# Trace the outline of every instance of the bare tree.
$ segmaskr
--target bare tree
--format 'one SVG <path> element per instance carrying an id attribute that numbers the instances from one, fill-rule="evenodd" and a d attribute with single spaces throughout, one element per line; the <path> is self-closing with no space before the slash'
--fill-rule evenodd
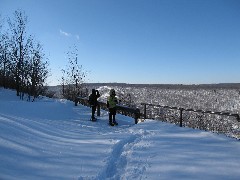
<path id="1" fill-rule="evenodd" d="M 7 34 L 2 34 L 0 38 L 0 67 L 1 65 L 0 69 L 1 81 L 1 86 L 3 86 L 5 88 L 10 86 L 12 85 L 13 87 L 12 83 L 10 84 L 11 79 L 13 80 L 13 78 L 11 78 L 11 67 L 11 63 L 9 59 L 10 52 L 9 51 L 9 40 Z"/>
<path id="2" fill-rule="evenodd" d="M 30 59 L 28 69 L 28 75 L 27 82 L 29 89 L 29 94 L 33 96 L 34 96 L 34 98 L 40 95 L 44 89 L 44 83 L 45 83 L 48 76 L 49 72 L 48 66 L 49 64 L 45 57 L 45 55 L 43 52 L 42 46 L 39 42 L 35 45 L 31 43 Z"/>
<path id="3" fill-rule="evenodd" d="M 66 74 L 66 70 L 63 69 L 61 70 L 62 72 L 61 84 L 62 86 L 62 94 L 64 97 L 65 91 L 65 80 L 66 82 L 65 78 Z"/>
<path id="4" fill-rule="evenodd" d="M 1 17 L 1 14 L 0 17 L 0 81 L 1 79 L 0 84 L 0 86 L 4 86 L 5 89 L 5 84 L 6 68 L 6 52 L 5 45 L 6 45 L 5 41 L 6 37 L 2 30 L 3 25 L 3 21 Z"/>
<path id="5" fill-rule="evenodd" d="M 11 83 L 11 87 L 8 83 L 7 86 L 11 88 L 15 88 L 17 90 L 17 94 L 22 100 L 24 93 L 28 93 L 29 97 L 32 96 L 36 97 L 40 94 L 45 90 L 44 86 L 49 73 L 48 62 L 43 51 L 42 45 L 34 40 L 33 36 L 27 34 L 26 27 L 27 21 L 27 17 L 24 12 L 19 10 L 15 11 L 13 19 L 8 18 L 9 32 L 2 33 L 1 29 L 2 25 L 0 20 L 0 77 L 1 81 L 0 86 L 6 86 L 6 81 Z"/>
<path id="6" fill-rule="evenodd" d="M 24 84 L 24 76 L 25 78 L 24 71 L 24 65 L 27 60 L 28 51 L 29 45 L 32 39 L 31 36 L 27 36 L 26 30 L 27 18 L 26 14 L 20 10 L 16 10 L 14 14 L 14 18 L 13 21 L 10 19 L 8 19 L 8 23 L 10 28 L 11 36 L 10 40 L 11 50 L 11 58 L 13 65 L 13 73 L 15 78 L 16 84 L 17 96 L 21 95 L 20 94 L 20 91 L 23 92 Z"/>
<path id="7" fill-rule="evenodd" d="M 4 19 L 1 18 L 1 15 L 0 18 L 0 86 L 2 86 L 5 88 L 14 88 L 14 78 L 12 75 L 12 64 L 10 58 L 11 53 L 10 52 L 10 43 L 8 31 L 7 32 L 5 28 L 4 30 Z"/>
<path id="8" fill-rule="evenodd" d="M 63 74 L 62 79 L 63 90 L 64 94 L 63 94 L 65 98 L 72 100 L 76 100 L 74 99 L 79 95 L 83 88 L 83 84 L 85 80 L 86 74 L 86 73 L 83 69 L 82 65 L 79 65 L 78 58 L 78 51 L 75 45 L 72 51 L 71 49 L 68 53 L 67 51 L 68 64 L 66 68 L 66 70 L 62 69 Z"/>

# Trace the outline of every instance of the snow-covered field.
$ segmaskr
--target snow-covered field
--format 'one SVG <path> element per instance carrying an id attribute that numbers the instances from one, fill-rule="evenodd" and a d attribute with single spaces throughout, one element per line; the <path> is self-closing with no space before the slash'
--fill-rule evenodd
<path id="1" fill-rule="evenodd" d="M 108 119 L 108 115 L 106 111 L 102 111 L 97 123 L 89 121 L 91 110 L 87 107 L 80 106 L 75 107 L 73 102 L 63 100 L 43 98 L 34 102 L 20 101 L 16 96 L 14 91 L 8 90 L 0 89 L 0 179 L 6 180 L 11 179 L 23 180 L 30 179 L 77 179 L 81 180 L 84 179 L 240 179 L 240 141 L 226 136 L 188 128 L 181 128 L 175 125 L 151 120 L 147 120 L 136 125 L 135 126 L 133 118 L 117 115 L 118 126 L 111 127 L 107 125 Z"/>

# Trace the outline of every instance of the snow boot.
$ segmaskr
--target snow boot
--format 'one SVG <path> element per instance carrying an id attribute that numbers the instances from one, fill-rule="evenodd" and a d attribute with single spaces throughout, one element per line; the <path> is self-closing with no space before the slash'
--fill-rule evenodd
<path id="1" fill-rule="evenodd" d="M 97 119 L 95 117 L 91 117 L 90 121 L 91 120 L 92 121 L 96 121 Z"/>
<path id="2" fill-rule="evenodd" d="M 110 120 L 109 119 L 109 124 L 110 126 L 114 126 L 114 123 Z"/>
<path id="3" fill-rule="evenodd" d="M 112 123 L 109 123 L 110 126 L 114 126 L 114 123 L 110 122 Z"/>

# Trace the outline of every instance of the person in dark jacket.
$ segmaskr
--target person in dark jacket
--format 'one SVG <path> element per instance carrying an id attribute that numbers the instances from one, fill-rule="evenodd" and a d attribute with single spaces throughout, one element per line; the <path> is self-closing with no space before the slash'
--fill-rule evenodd
<path id="1" fill-rule="evenodd" d="M 92 108 L 92 113 L 91 120 L 94 121 L 96 120 L 95 115 L 96 108 L 98 104 L 98 101 L 97 100 L 100 96 L 99 91 L 94 89 L 92 89 L 92 93 L 89 97 L 89 101 L 90 105 Z"/>

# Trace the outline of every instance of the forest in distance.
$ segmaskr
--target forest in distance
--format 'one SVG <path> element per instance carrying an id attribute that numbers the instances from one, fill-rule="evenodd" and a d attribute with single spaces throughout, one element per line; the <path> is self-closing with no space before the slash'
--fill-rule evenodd
<path id="1" fill-rule="evenodd" d="M 240 91 L 240 83 L 227 83 L 209 84 L 138 84 L 120 83 L 85 83 L 86 86 L 115 86 L 132 87 L 153 87 L 166 88 L 171 89 L 169 88 L 181 89 L 185 89 L 206 88 L 218 88 L 235 89 L 239 89 Z"/>
<path id="2" fill-rule="evenodd" d="M 91 93 L 91 89 L 99 89 L 101 94 L 100 100 L 106 100 L 110 89 L 113 88 L 115 89 L 120 100 L 130 106 L 134 106 L 139 107 L 141 103 L 153 103 L 157 104 L 187 108 L 204 109 L 218 111 L 228 111 L 236 113 L 240 113 L 240 83 L 230 83 L 208 84 L 191 85 L 175 84 L 138 84 L 116 83 L 85 83 L 83 85 L 82 92 L 80 96 L 87 97 Z M 61 84 L 58 86 L 48 86 L 48 90 L 52 92 L 56 98 L 61 98 L 62 88 Z M 222 105 L 216 105 L 220 103 Z"/>
<path id="3" fill-rule="evenodd" d="M 117 83 L 113 82 L 115 83 L 84 83 L 83 86 L 89 89 L 103 86 L 120 87 L 142 87 L 157 88 L 174 89 L 215 89 L 235 89 L 240 91 L 240 83 L 227 83 L 209 84 L 137 84 L 121 83 Z M 55 86 L 47 86 L 48 90 L 54 92 L 59 91 L 60 88 L 61 90 L 62 85 L 59 85 Z"/>

